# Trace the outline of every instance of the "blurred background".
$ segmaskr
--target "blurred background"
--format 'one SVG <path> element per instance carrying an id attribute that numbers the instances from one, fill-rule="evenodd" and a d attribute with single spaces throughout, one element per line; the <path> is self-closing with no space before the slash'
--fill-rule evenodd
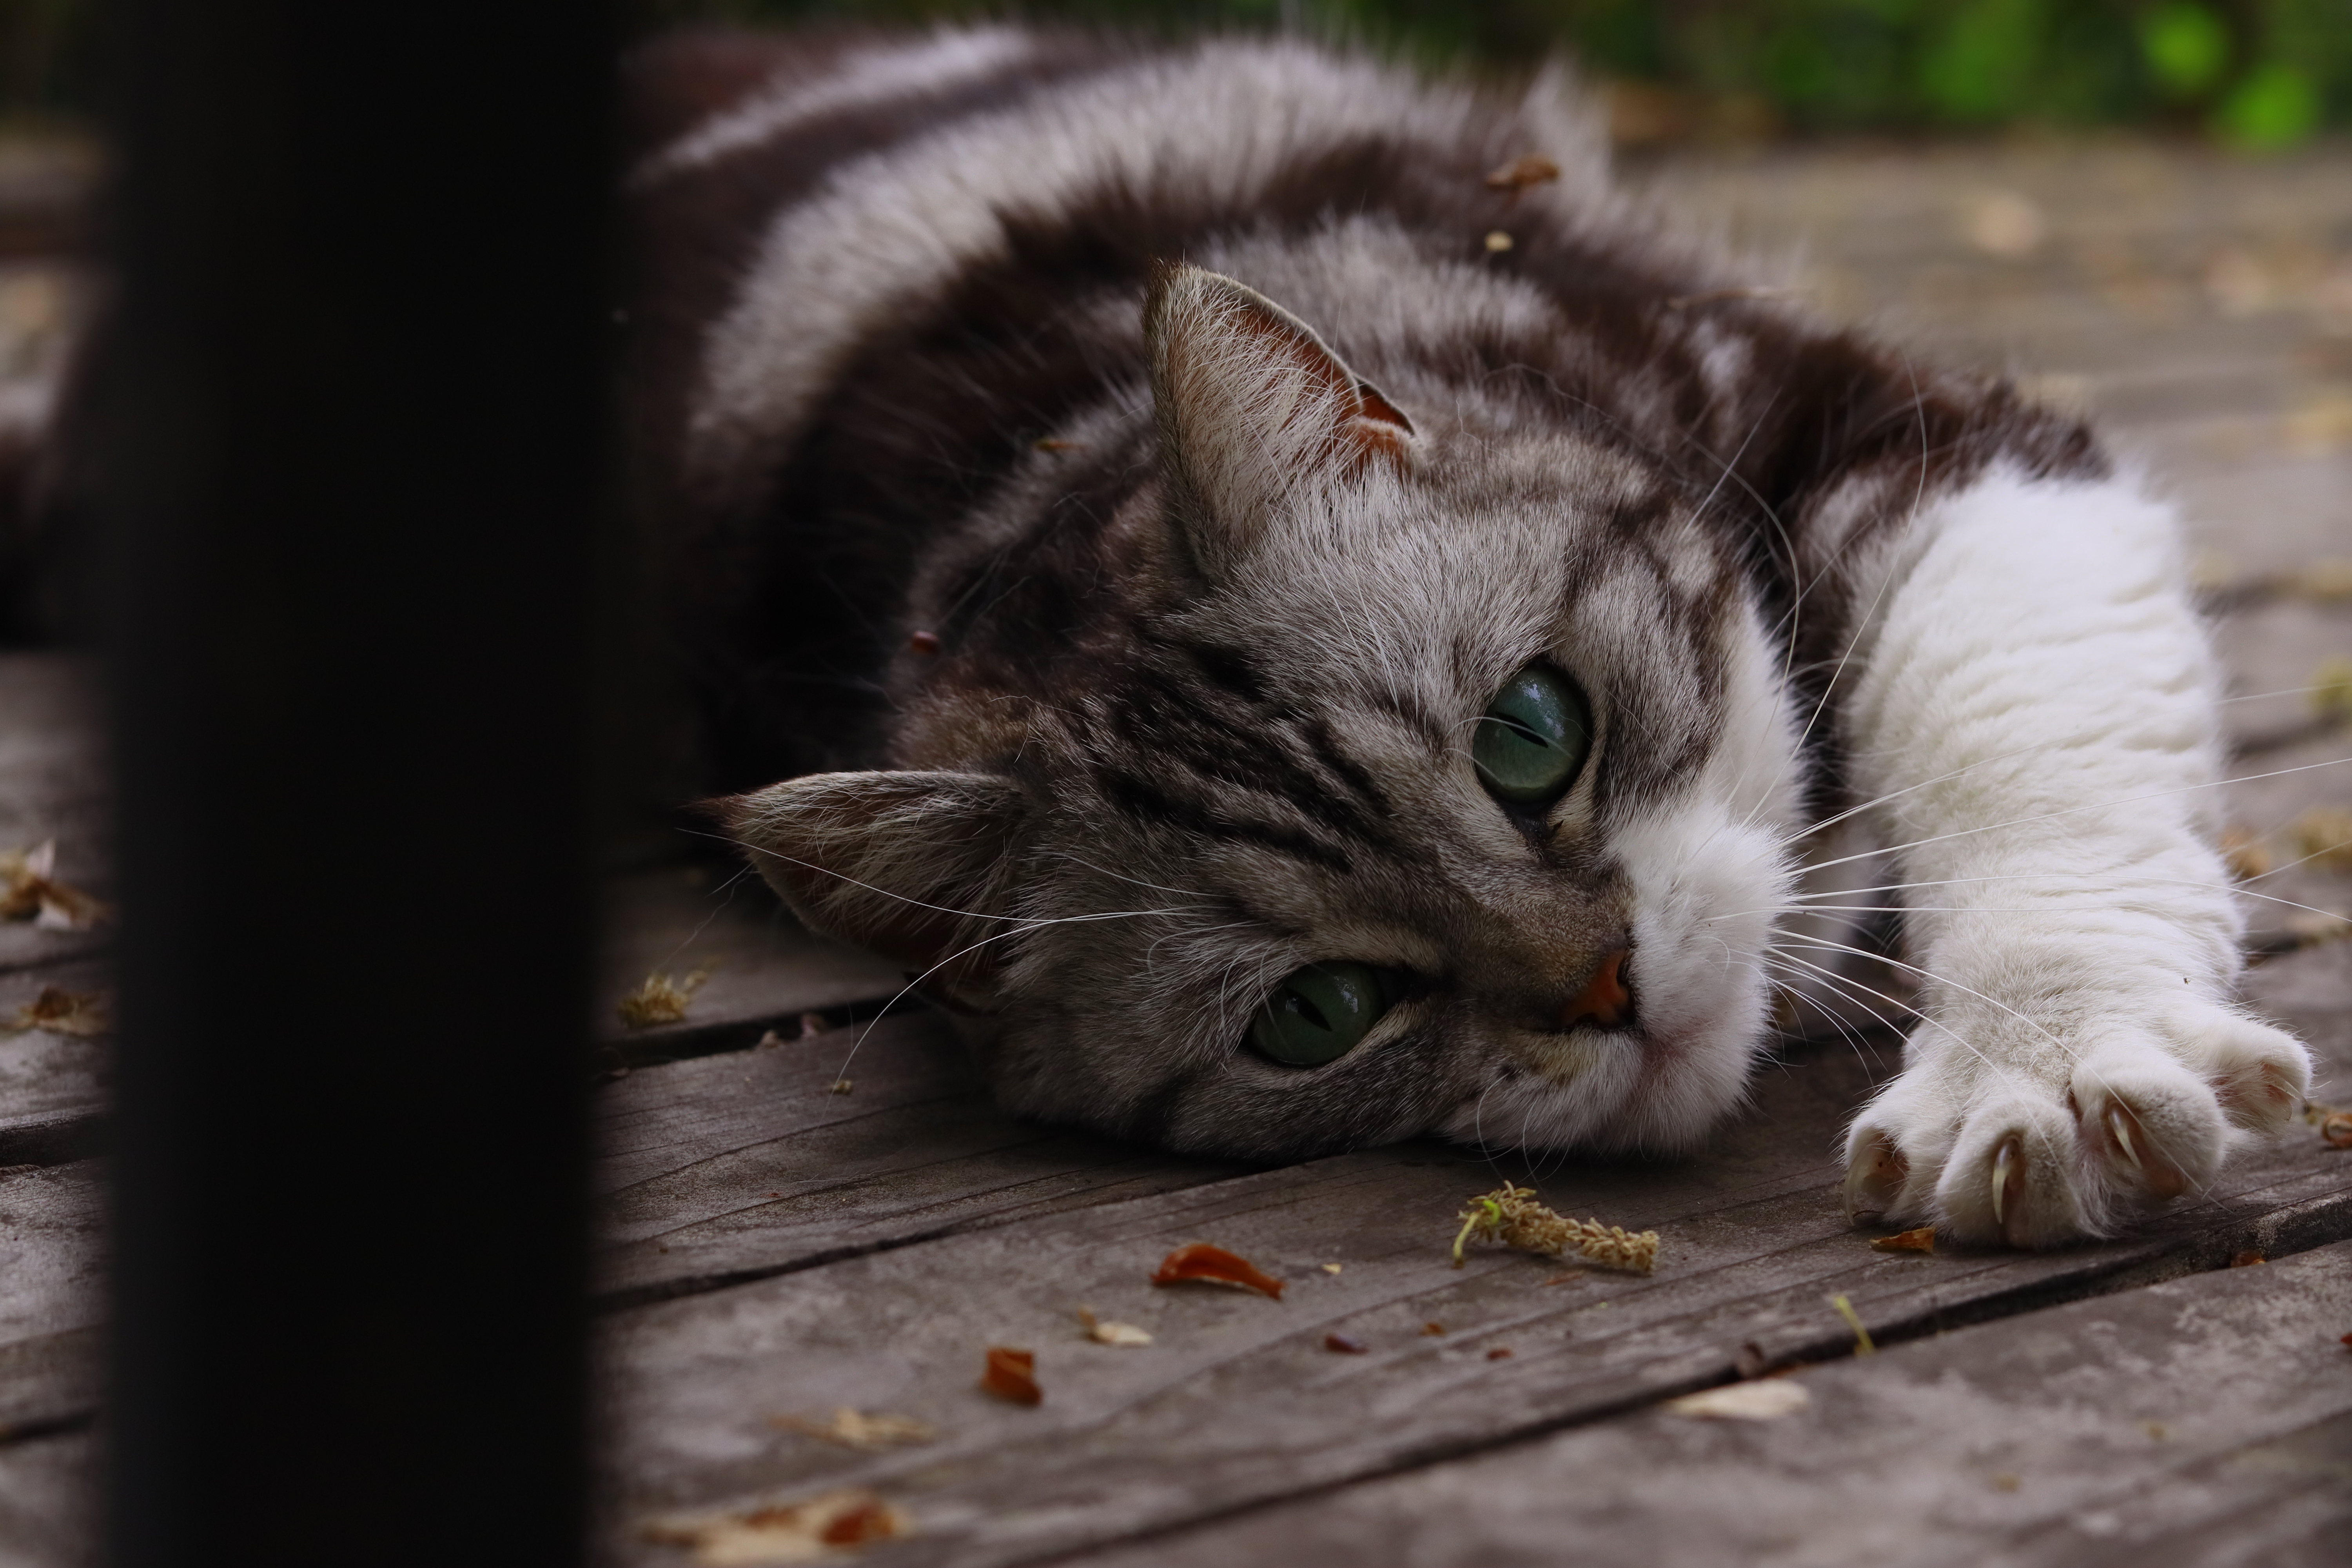
<path id="1" fill-rule="evenodd" d="M 619 0 L 628 27 L 639 32 L 688 23 L 919 22 L 1007 15 L 1139 27 L 1296 26 L 1356 37 L 1436 62 L 1474 61 L 1512 67 L 1564 47 L 1620 89 L 1620 132 L 1630 140 L 1869 132 L 1982 132 L 2011 127 L 2159 126 L 2251 150 L 2288 147 L 2352 121 L 2352 0 L 1032 0 L 1015 6 L 1000 0 Z M 0 123 L 12 130 L 74 124 L 92 110 L 101 6 L 96 0 L 0 0 Z"/>

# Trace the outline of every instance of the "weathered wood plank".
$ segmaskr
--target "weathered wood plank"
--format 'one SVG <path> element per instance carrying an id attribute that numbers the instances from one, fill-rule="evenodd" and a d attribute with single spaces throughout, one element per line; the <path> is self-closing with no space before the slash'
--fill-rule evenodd
<path id="1" fill-rule="evenodd" d="M 85 1417 L 96 1407 L 97 1328 L 103 1312 L 104 1192 L 98 1163 L 87 1161 L 64 1165 L 0 1173 L 0 1435 L 47 1428 Z"/>
<path id="2" fill-rule="evenodd" d="M 899 994 L 908 982 L 896 966 L 854 948 L 809 933 L 755 878 L 696 866 L 644 873 L 619 880 L 608 893 L 604 975 L 594 1024 L 610 1057 L 627 1063 L 657 1061 L 750 1046 L 767 1026 L 793 1024 L 801 1014 L 866 1010 Z M 629 1028 L 618 1016 L 619 1000 L 657 972 L 682 983 L 698 971 L 704 973 L 680 1022 Z"/>
<path id="3" fill-rule="evenodd" d="M 925 1012 L 752 1049 L 640 1069 L 604 1088 L 595 1110 L 603 1152 L 596 1177 L 602 1204 L 596 1288 L 609 1303 L 646 1300 L 785 1271 L 809 1263 L 1063 1209 L 1216 1181 L 1240 1169 L 1229 1163 L 1188 1160 L 1016 1120 L 993 1108 L 943 1019 Z M 831 1091 L 847 1063 L 852 1092 Z"/>
<path id="4" fill-rule="evenodd" d="M 1864 1087 L 1863 1064 L 1831 1050 L 1803 1058 L 1765 1081 L 1757 1110 L 1704 1158 L 1679 1165 L 1574 1166 L 1544 1183 L 1561 1205 L 1667 1233 L 1658 1276 L 1546 1286 L 1559 1268 L 1523 1256 L 1483 1256 L 1460 1273 L 1446 1267 L 1452 1214 L 1496 1172 L 1454 1152 L 1408 1148 L 1354 1155 L 894 1250 L 615 1316 L 605 1337 L 616 1490 L 627 1513 L 798 1493 L 847 1481 L 874 1485 L 925 1521 L 901 1561 L 980 1564 L 1025 1561 L 1605 1415 L 1727 1376 L 1743 1342 L 1778 1362 L 1837 1353 L 1851 1337 L 1822 1298 L 1844 1293 L 1877 1333 L 1896 1336 L 2213 1264 L 2246 1244 L 2282 1251 L 2352 1235 L 2352 1163 L 2302 1137 L 2238 1168 L 2214 1196 L 2116 1242 L 2043 1256 L 1969 1252 L 1921 1259 L 1877 1255 L 1844 1223 L 1833 1190 L 1832 1132 Z M 941 1428 L 936 1447 L 857 1457 L 776 1431 L 772 1417 L 840 1405 L 905 1412 Z M 1295 1282 L 1281 1304 L 1202 1289 L 1156 1292 L 1144 1282 L 1160 1255 L 1193 1238 L 1231 1246 Z M 972 1391 L 985 1345 L 1035 1347 L 1048 1399 L 1037 1410 L 1013 1409 Z M 1081 1303 L 1160 1336 L 1149 1351 L 1113 1351 L 1081 1341 L 1073 1313 Z M 1329 1354 L 1321 1336 L 1336 1329 L 1372 1345 L 1364 1357 Z M 666 1550 L 621 1541 L 624 1555 L 667 1562 Z"/>
<path id="5" fill-rule="evenodd" d="M 0 1167 L 26 1163 L 53 1164 L 94 1153 L 101 1135 L 107 1089 L 108 1053 L 106 1039 L 43 1030 L 9 1028 L 0 1033 Z M 5 1025 L 50 985 L 81 994 L 107 994 L 110 981 L 108 964 L 99 959 L 0 972 L 0 1025 Z"/>
<path id="6" fill-rule="evenodd" d="M 0 1446 L 0 1568 L 79 1568 L 100 1562 L 96 1500 L 99 1447 L 93 1434 L 84 1431 Z"/>
<path id="7" fill-rule="evenodd" d="M 64 880 L 103 899 L 110 890 L 110 785 L 107 776 L 95 671 L 88 660 L 54 653 L 0 652 L 0 850 L 26 848 L 53 838 L 58 844 L 57 874 Z M 53 963 L 96 951 L 109 941 L 106 928 L 72 931 L 41 930 L 29 921 L 0 921 L 0 974 L 36 964 Z"/>
<path id="8" fill-rule="evenodd" d="M 1078 1560 L 1093 1568 L 1360 1561 L 1407 1568 L 1463 1563 L 1858 1563 L 1919 1568 L 2162 1563 L 2169 1565 L 2341 1563 L 2352 1510 L 2352 1355 L 2337 1339 L 2352 1322 L 2352 1244 L 2341 1243 L 2257 1268 L 2221 1270 L 1990 1324 L 1798 1373 L 1811 1406 L 1769 1423 L 1701 1421 L 1655 1410 Z"/>

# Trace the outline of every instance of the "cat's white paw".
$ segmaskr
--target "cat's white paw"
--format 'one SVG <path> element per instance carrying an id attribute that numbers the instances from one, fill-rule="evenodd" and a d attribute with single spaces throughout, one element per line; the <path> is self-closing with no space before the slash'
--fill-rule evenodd
<path id="1" fill-rule="evenodd" d="M 2082 1014 L 2037 1026 L 2014 1017 L 1923 1021 L 1906 1055 L 1909 1064 L 1857 1117 L 1847 1137 L 1846 1205 L 1851 1216 L 1931 1222 L 1962 1240 L 2037 1247 L 2109 1233 L 2131 1213 L 2209 1186 L 2234 1142 L 2283 1128 L 2305 1099 L 2310 1061 L 2301 1043 L 2277 1029 L 2213 1003 L 2180 998 L 2163 1005 Z"/>

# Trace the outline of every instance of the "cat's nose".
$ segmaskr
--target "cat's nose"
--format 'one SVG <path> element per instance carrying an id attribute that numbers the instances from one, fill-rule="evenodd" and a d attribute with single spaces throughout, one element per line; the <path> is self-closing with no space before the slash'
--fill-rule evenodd
<path id="1" fill-rule="evenodd" d="M 1589 1026 L 1613 1028 L 1631 1023 L 1633 1014 L 1633 1000 L 1624 971 L 1631 955 L 1629 949 L 1620 949 L 1604 955 L 1586 986 L 1563 1007 L 1559 1020 L 1563 1030 Z"/>

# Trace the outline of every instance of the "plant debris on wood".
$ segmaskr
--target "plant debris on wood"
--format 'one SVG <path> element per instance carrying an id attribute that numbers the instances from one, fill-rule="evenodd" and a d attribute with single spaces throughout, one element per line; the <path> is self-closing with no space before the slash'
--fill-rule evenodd
<path id="1" fill-rule="evenodd" d="M 1874 1355 L 1876 1347 L 1865 1326 L 1845 1294 L 1837 1294 L 1827 1298 L 1828 1302 L 1846 1322 L 1855 1336 L 1854 1354 L 1858 1356 Z"/>
<path id="2" fill-rule="evenodd" d="M 1870 1247 L 1879 1252 L 1933 1254 L 1935 1247 L 1935 1229 L 1933 1226 L 1926 1226 L 1871 1240 Z"/>
<path id="3" fill-rule="evenodd" d="M 649 973 L 640 987 L 621 998 L 615 1010 L 624 1026 L 634 1030 L 682 1021 L 686 1016 L 693 996 L 709 976 L 708 967 L 695 970 L 679 981 L 664 973 Z"/>
<path id="4" fill-rule="evenodd" d="M 2303 813 L 2291 826 L 2298 854 L 2317 869 L 2337 873 L 2352 872 L 2352 810 L 2342 806 L 2320 806 Z"/>
<path id="5" fill-rule="evenodd" d="M 1643 1274 L 1653 1271 L 1660 1238 L 1654 1230 L 1633 1234 L 1616 1226 L 1603 1226 L 1596 1220 L 1580 1222 L 1564 1217 L 1536 1200 L 1535 1190 L 1507 1184 L 1493 1192 L 1472 1199 L 1458 1217 L 1464 1222 L 1452 1248 L 1455 1268 L 1465 1266 L 1464 1247 L 1474 1237 L 1491 1239 L 1517 1249 L 1556 1257 L 1572 1249 L 1592 1263 Z"/>
<path id="6" fill-rule="evenodd" d="M 1034 1376 L 1034 1352 L 1007 1347 L 988 1347 L 984 1373 L 978 1385 L 985 1392 L 1012 1403 L 1033 1406 L 1042 1403 L 1043 1392 Z"/>
<path id="7" fill-rule="evenodd" d="M 48 984 L 32 1000 L 21 1005 L 0 1031 L 12 1033 L 37 1030 L 74 1037 L 91 1037 L 108 1033 L 111 1027 L 110 1009 L 103 993 L 76 993 Z"/>
<path id="8" fill-rule="evenodd" d="M 670 1518 L 649 1522 L 643 1531 L 649 1540 L 692 1547 L 697 1562 L 716 1568 L 748 1568 L 751 1565 L 820 1561 L 851 1549 L 910 1533 L 906 1515 L 871 1491 L 851 1489 L 825 1494 L 798 1505 L 761 1507 L 723 1513 Z"/>
<path id="9" fill-rule="evenodd" d="M 1731 1384 L 1668 1401 L 1664 1407 L 1672 1414 L 1695 1418 L 1764 1421 L 1785 1417 L 1807 1408 L 1811 1403 L 1810 1392 L 1803 1384 L 1782 1378 L 1766 1378 L 1761 1380 Z"/>
<path id="10" fill-rule="evenodd" d="M 1268 1275 L 1237 1255 L 1208 1243 L 1192 1243 L 1175 1249 L 1163 1259 L 1150 1279 L 1156 1287 L 1192 1281 L 1205 1281 L 1241 1287 L 1280 1300 L 1286 1282 Z"/>
<path id="11" fill-rule="evenodd" d="M 935 1429 L 926 1423 L 907 1416 L 880 1413 L 866 1415 L 848 1406 L 840 1406 L 825 1420 L 793 1415 L 774 1417 L 771 1424 L 783 1429 L 795 1431 L 859 1451 L 875 1452 L 900 1446 L 930 1442 L 936 1436 Z"/>
<path id="12" fill-rule="evenodd" d="M 1548 158 L 1532 154 L 1518 158 L 1488 173 L 1483 181 L 1488 188 L 1515 194 L 1528 186 L 1558 180 L 1561 172 L 1558 164 Z"/>
<path id="13" fill-rule="evenodd" d="M 2352 1148 L 2352 1110 L 2315 1101 L 2305 1101 L 2302 1116 L 2306 1123 L 2318 1129 L 2324 1141 L 2331 1146 L 2341 1149 Z"/>
<path id="14" fill-rule="evenodd" d="M 1135 1324 L 1099 1320 L 1089 1308 L 1080 1307 L 1077 1314 L 1088 1338 L 1099 1343 L 1118 1348 L 1139 1348 L 1151 1345 L 1154 1336 Z"/>
<path id="15" fill-rule="evenodd" d="M 56 841 L 48 840 L 29 848 L 0 852 L 0 919 L 31 921 L 42 931 L 76 931 L 88 929 L 108 918 L 111 910 L 100 900 L 55 878 Z"/>
<path id="16" fill-rule="evenodd" d="M 1335 1353 L 1358 1354 L 1367 1353 L 1370 1348 L 1364 1342 L 1353 1336 L 1334 1331 L 1326 1334 L 1323 1342 L 1325 1350 Z"/>

